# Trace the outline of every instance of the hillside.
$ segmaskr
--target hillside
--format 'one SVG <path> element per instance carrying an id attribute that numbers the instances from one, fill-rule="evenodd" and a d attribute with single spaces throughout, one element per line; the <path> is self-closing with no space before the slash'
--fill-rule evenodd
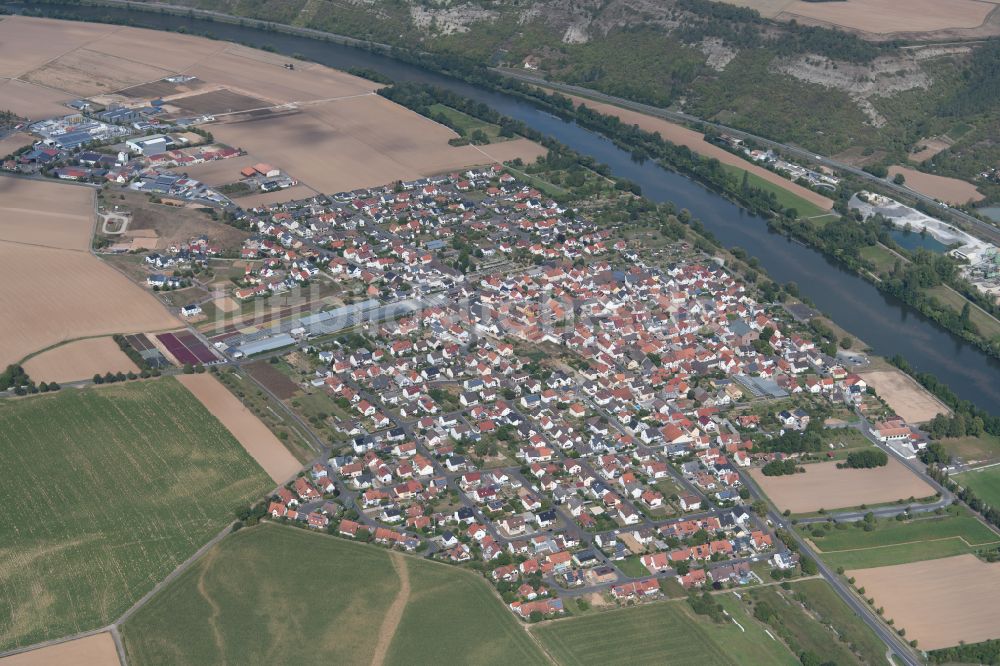
<path id="1" fill-rule="evenodd" d="M 938 46 L 927 40 L 972 38 L 1000 32 L 1000 18 L 972 16 L 960 0 L 944 16 L 922 22 L 923 32 L 899 10 L 871 10 L 890 35 L 836 29 L 804 15 L 810 11 L 789 6 L 815 3 L 749 2 L 762 11 L 704 0 L 618 0 L 573 2 L 540 0 L 530 4 L 474 2 L 445 5 L 408 0 L 391 3 L 335 3 L 328 0 L 174 0 L 179 4 L 328 31 L 395 45 L 468 58 L 480 64 L 530 68 L 541 75 L 639 101 L 675 108 L 861 165 L 913 162 L 929 172 L 974 179 L 1000 157 L 993 138 L 1000 127 L 1000 112 L 992 100 L 1000 78 L 994 66 L 995 47 L 957 44 Z M 981 179 L 976 184 L 993 199 L 1000 195 L 1000 186 Z M 862 9 L 883 0 L 850 0 Z M 976 29 L 962 28 L 983 19 Z"/>

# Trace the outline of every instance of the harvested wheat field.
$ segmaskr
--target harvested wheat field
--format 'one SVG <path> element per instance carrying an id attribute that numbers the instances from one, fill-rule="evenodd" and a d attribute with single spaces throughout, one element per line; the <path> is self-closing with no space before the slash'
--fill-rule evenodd
<path id="1" fill-rule="evenodd" d="M 123 29 L 117 26 L 71 21 L 65 21 L 19 16 L 4 16 L 0 22 L 0 76 L 17 77 L 42 66 L 52 60 L 83 46 L 96 39 Z"/>
<path id="2" fill-rule="evenodd" d="M 85 251 L 89 246 L 94 224 L 94 188 L 7 177 L 0 177 L 0 240 L 60 249 Z"/>
<path id="3" fill-rule="evenodd" d="M 866 382 L 874 388 L 877 394 L 889 404 L 893 411 L 909 423 L 916 424 L 931 420 L 939 413 L 950 414 L 951 410 L 938 399 L 923 388 L 913 379 L 897 369 L 886 370 L 863 373 L 861 375 Z"/>
<path id="4" fill-rule="evenodd" d="M 18 313 L 17 317 L 8 317 L 0 335 L 0 365 L 18 362 L 29 354 L 67 340 L 88 336 L 161 330 L 176 327 L 178 322 L 155 298 L 89 253 L 36 247 L 0 241 L 0 277 L 6 287 L 0 291 L 0 311 Z"/>
<path id="5" fill-rule="evenodd" d="M 0 159 L 25 146 L 31 145 L 34 140 L 31 135 L 21 132 L 16 132 L 0 139 Z"/>
<path id="6" fill-rule="evenodd" d="M 306 199 L 316 196 L 318 192 L 309 187 L 302 185 L 297 185 L 292 187 L 268 192 L 262 192 L 240 197 L 234 199 L 243 209 L 259 207 L 265 207 L 273 204 L 296 200 Z"/>
<path id="7" fill-rule="evenodd" d="M 83 97 L 112 92 L 127 87 L 160 79 L 171 74 L 169 70 L 144 64 L 130 59 L 115 57 L 86 48 L 80 48 L 47 63 L 43 66 L 20 76 L 23 80 Z"/>
<path id="8" fill-rule="evenodd" d="M 959 179 L 929 174 L 905 167 L 897 166 L 890 166 L 888 175 L 902 174 L 905 178 L 905 186 L 924 195 L 952 204 L 962 204 L 982 200 L 985 196 L 978 191 L 974 185 Z"/>
<path id="9" fill-rule="evenodd" d="M 43 352 L 25 362 L 24 369 L 35 382 L 41 381 L 62 383 L 92 378 L 95 373 L 99 374 L 123 372 L 139 372 L 139 368 L 119 347 L 111 337 L 101 337 L 74 341 Z"/>
<path id="10" fill-rule="evenodd" d="M 301 111 L 246 118 L 210 125 L 216 139 L 235 147 L 239 147 L 260 160 L 281 167 L 305 185 L 317 191 L 331 193 L 378 185 L 401 179 L 408 180 L 456 169 L 518 157 L 530 162 L 545 152 L 542 147 L 523 138 L 480 148 L 473 146 L 452 147 L 447 141 L 458 136 L 450 129 L 375 94 L 306 106 Z"/>
<path id="11" fill-rule="evenodd" d="M 846 575 L 855 577 L 857 586 L 865 587 L 865 596 L 874 597 L 876 607 L 885 607 L 885 617 L 893 619 L 896 627 L 906 629 L 906 639 L 917 639 L 919 649 L 930 650 L 953 646 L 962 642 L 973 643 L 1000 638 L 1000 621 L 998 617 L 998 601 L 1000 597 L 1000 563 L 987 564 L 969 553 L 960 556 L 875 568 L 848 571 Z"/>
<path id="12" fill-rule="evenodd" d="M 114 641 L 109 632 L 96 634 L 6 657 L 0 658 L 0 666 L 120 666 L 120 662 Z"/>
<path id="13" fill-rule="evenodd" d="M 569 96 L 577 105 L 582 104 L 600 113 L 613 116 L 630 125 L 637 125 L 642 129 L 649 132 L 658 132 L 662 138 L 675 144 L 685 146 L 697 154 L 718 160 L 723 163 L 735 166 L 793 193 L 825 210 L 830 210 L 833 203 L 830 199 L 809 189 L 796 184 L 777 174 L 729 152 L 705 140 L 704 135 L 681 125 L 659 118 L 616 106 L 576 96 Z"/>
<path id="14" fill-rule="evenodd" d="M 72 95 L 16 79 L 0 80 L 0 97 L 3 101 L 3 108 L 30 120 L 39 120 L 68 114 L 73 111 L 63 103 L 71 100 Z"/>
<path id="15" fill-rule="evenodd" d="M 807 0 L 797 0 L 787 5 L 775 18 L 810 23 L 820 23 L 876 35 L 884 35 L 896 33 L 922 33 L 958 29 L 970 29 L 980 27 L 996 7 L 994 3 L 975 0 L 910 0 L 904 3 L 897 0 L 848 0 L 841 2 L 811 2 Z"/>
<path id="16" fill-rule="evenodd" d="M 827 510 L 890 502 L 911 497 L 920 498 L 934 495 L 934 490 L 890 455 L 887 466 L 871 469 L 838 469 L 835 462 L 812 463 L 804 466 L 807 472 L 781 476 L 765 476 L 759 468 L 751 469 L 751 475 L 780 510 L 788 510 L 794 513 L 811 513 L 823 508 Z"/>
<path id="17" fill-rule="evenodd" d="M 244 448 L 270 476 L 277 483 L 285 483 L 301 469 L 301 465 L 265 425 L 252 413 L 221 383 L 210 374 L 178 375 L 178 380 L 228 429 Z"/>

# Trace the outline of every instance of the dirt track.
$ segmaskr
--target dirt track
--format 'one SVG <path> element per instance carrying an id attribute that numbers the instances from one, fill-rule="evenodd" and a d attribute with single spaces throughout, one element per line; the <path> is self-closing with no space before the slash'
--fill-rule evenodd
<path id="1" fill-rule="evenodd" d="M 394 600 L 384 616 L 370 666 L 382 666 L 384 662 L 393 638 L 401 620 L 410 596 L 411 588 L 406 558 L 398 552 L 390 552 L 390 558 L 400 580 L 400 587 Z"/>

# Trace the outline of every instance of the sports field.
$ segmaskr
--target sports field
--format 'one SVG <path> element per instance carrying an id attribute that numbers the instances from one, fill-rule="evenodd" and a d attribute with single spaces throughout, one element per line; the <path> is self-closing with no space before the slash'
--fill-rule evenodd
<path id="1" fill-rule="evenodd" d="M 930 420 L 940 412 L 950 416 L 951 410 L 938 399 L 920 385 L 910 376 L 895 368 L 887 369 L 859 374 L 897 414 L 909 423 L 916 424 Z"/>
<path id="2" fill-rule="evenodd" d="M 850 526 L 845 529 L 816 530 L 815 534 L 825 534 L 816 537 L 811 530 L 806 534 L 822 552 L 823 559 L 832 566 L 853 569 L 895 565 L 974 552 L 987 545 L 1000 545 L 1000 536 L 962 509 L 952 508 L 948 515 L 922 518 L 902 522 L 891 519 L 878 520 L 876 529 L 866 532 L 863 528 Z"/>
<path id="3" fill-rule="evenodd" d="M 0 651 L 99 627 L 114 619 L 231 521 L 235 511 L 269 489 L 273 483 L 227 431 L 189 392 L 171 378 L 82 390 L 65 389 L 57 394 L 0 402 L 0 451 L 4 451 L 0 479 L 4 489 L 5 509 L 0 515 L 0 589 L 5 590 L 0 605 Z"/>
<path id="4" fill-rule="evenodd" d="M 452 663 L 540 664 L 546 661 L 529 636 L 481 579 L 461 570 L 397 554 L 375 547 L 266 523 L 230 536 L 161 592 L 124 625 L 123 634 L 130 663 L 139 666 L 158 664 L 260 664 L 317 662 L 343 664 L 383 663 L 376 656 L 383 655 L 385 664 Z"/>
<path id="5" fill-rule="evenodd" d="M 980 470 L 974 470 L 957 475 L 953 478 L 958 483 L 971 489 L 979 498 L 993 507 L 1000 507 L 1000 466 L 993 466 Z"/>
<path id="6" fill-rule="evenodd" d="M 785 646 L 765 633 L 764 627 L 746 613 L 734 597 L 725 593 L 716 598 L 745 631 L 732 622 L 717 624 L 705 617 L 695 615 L 686 601 L 665 602 L 556 621 L 534 628 L 533 632 L 559 663 L 565 666 L 602 666 L 613 663 L 691 665 L 716 664 L 796 664 L 800 663 Z"/>

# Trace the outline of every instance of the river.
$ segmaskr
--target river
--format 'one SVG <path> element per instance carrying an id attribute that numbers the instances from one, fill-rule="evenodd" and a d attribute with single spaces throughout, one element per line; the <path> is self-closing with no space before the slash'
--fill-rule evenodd
<path id="1" fill-rule="evenodd" d="M 98 7 L 48 5 L 84 19 L 99 20 L 108 16 L 131 20 L 134 25 L 164 29 L 184 28 L 189 32 L 226 40 L 268 47 L 286 55 L 299 54 L 311 60 L 339 69 L 358 67 L 376 69 L 395 80 L 431 83 L 484 103 L 609 166 L 614 174 L 639 184 L 645 196 L 657 202 L 673 202 L 678 209 L 685 208 L 728 247 L 739 246 L 758 259 L 773 279 L 781 283 L 796 282 L 800 291 L 840 325 L 862 339 L 880 356 L 903 355 L 916 370 L 932 373 L 948 384 L 957 395 L 996 415 L 1000 415 L 1000 363 L 960 339 L 897 300 L 882 294 L 871 284 L 845 270 L 815 251 L 768 230 L 766 222 L 685 176 L 664 169 L 652 162 L 636 163 L 629 152 L 617 148 L 611 141 L 574 123 L 563 121 L 517 98 L 487 90 L 369 51 L 312 39 L 212 21 L 163 14 Z M 6 6 L 16 10 L 20 5 L 12 2 Z"/>

